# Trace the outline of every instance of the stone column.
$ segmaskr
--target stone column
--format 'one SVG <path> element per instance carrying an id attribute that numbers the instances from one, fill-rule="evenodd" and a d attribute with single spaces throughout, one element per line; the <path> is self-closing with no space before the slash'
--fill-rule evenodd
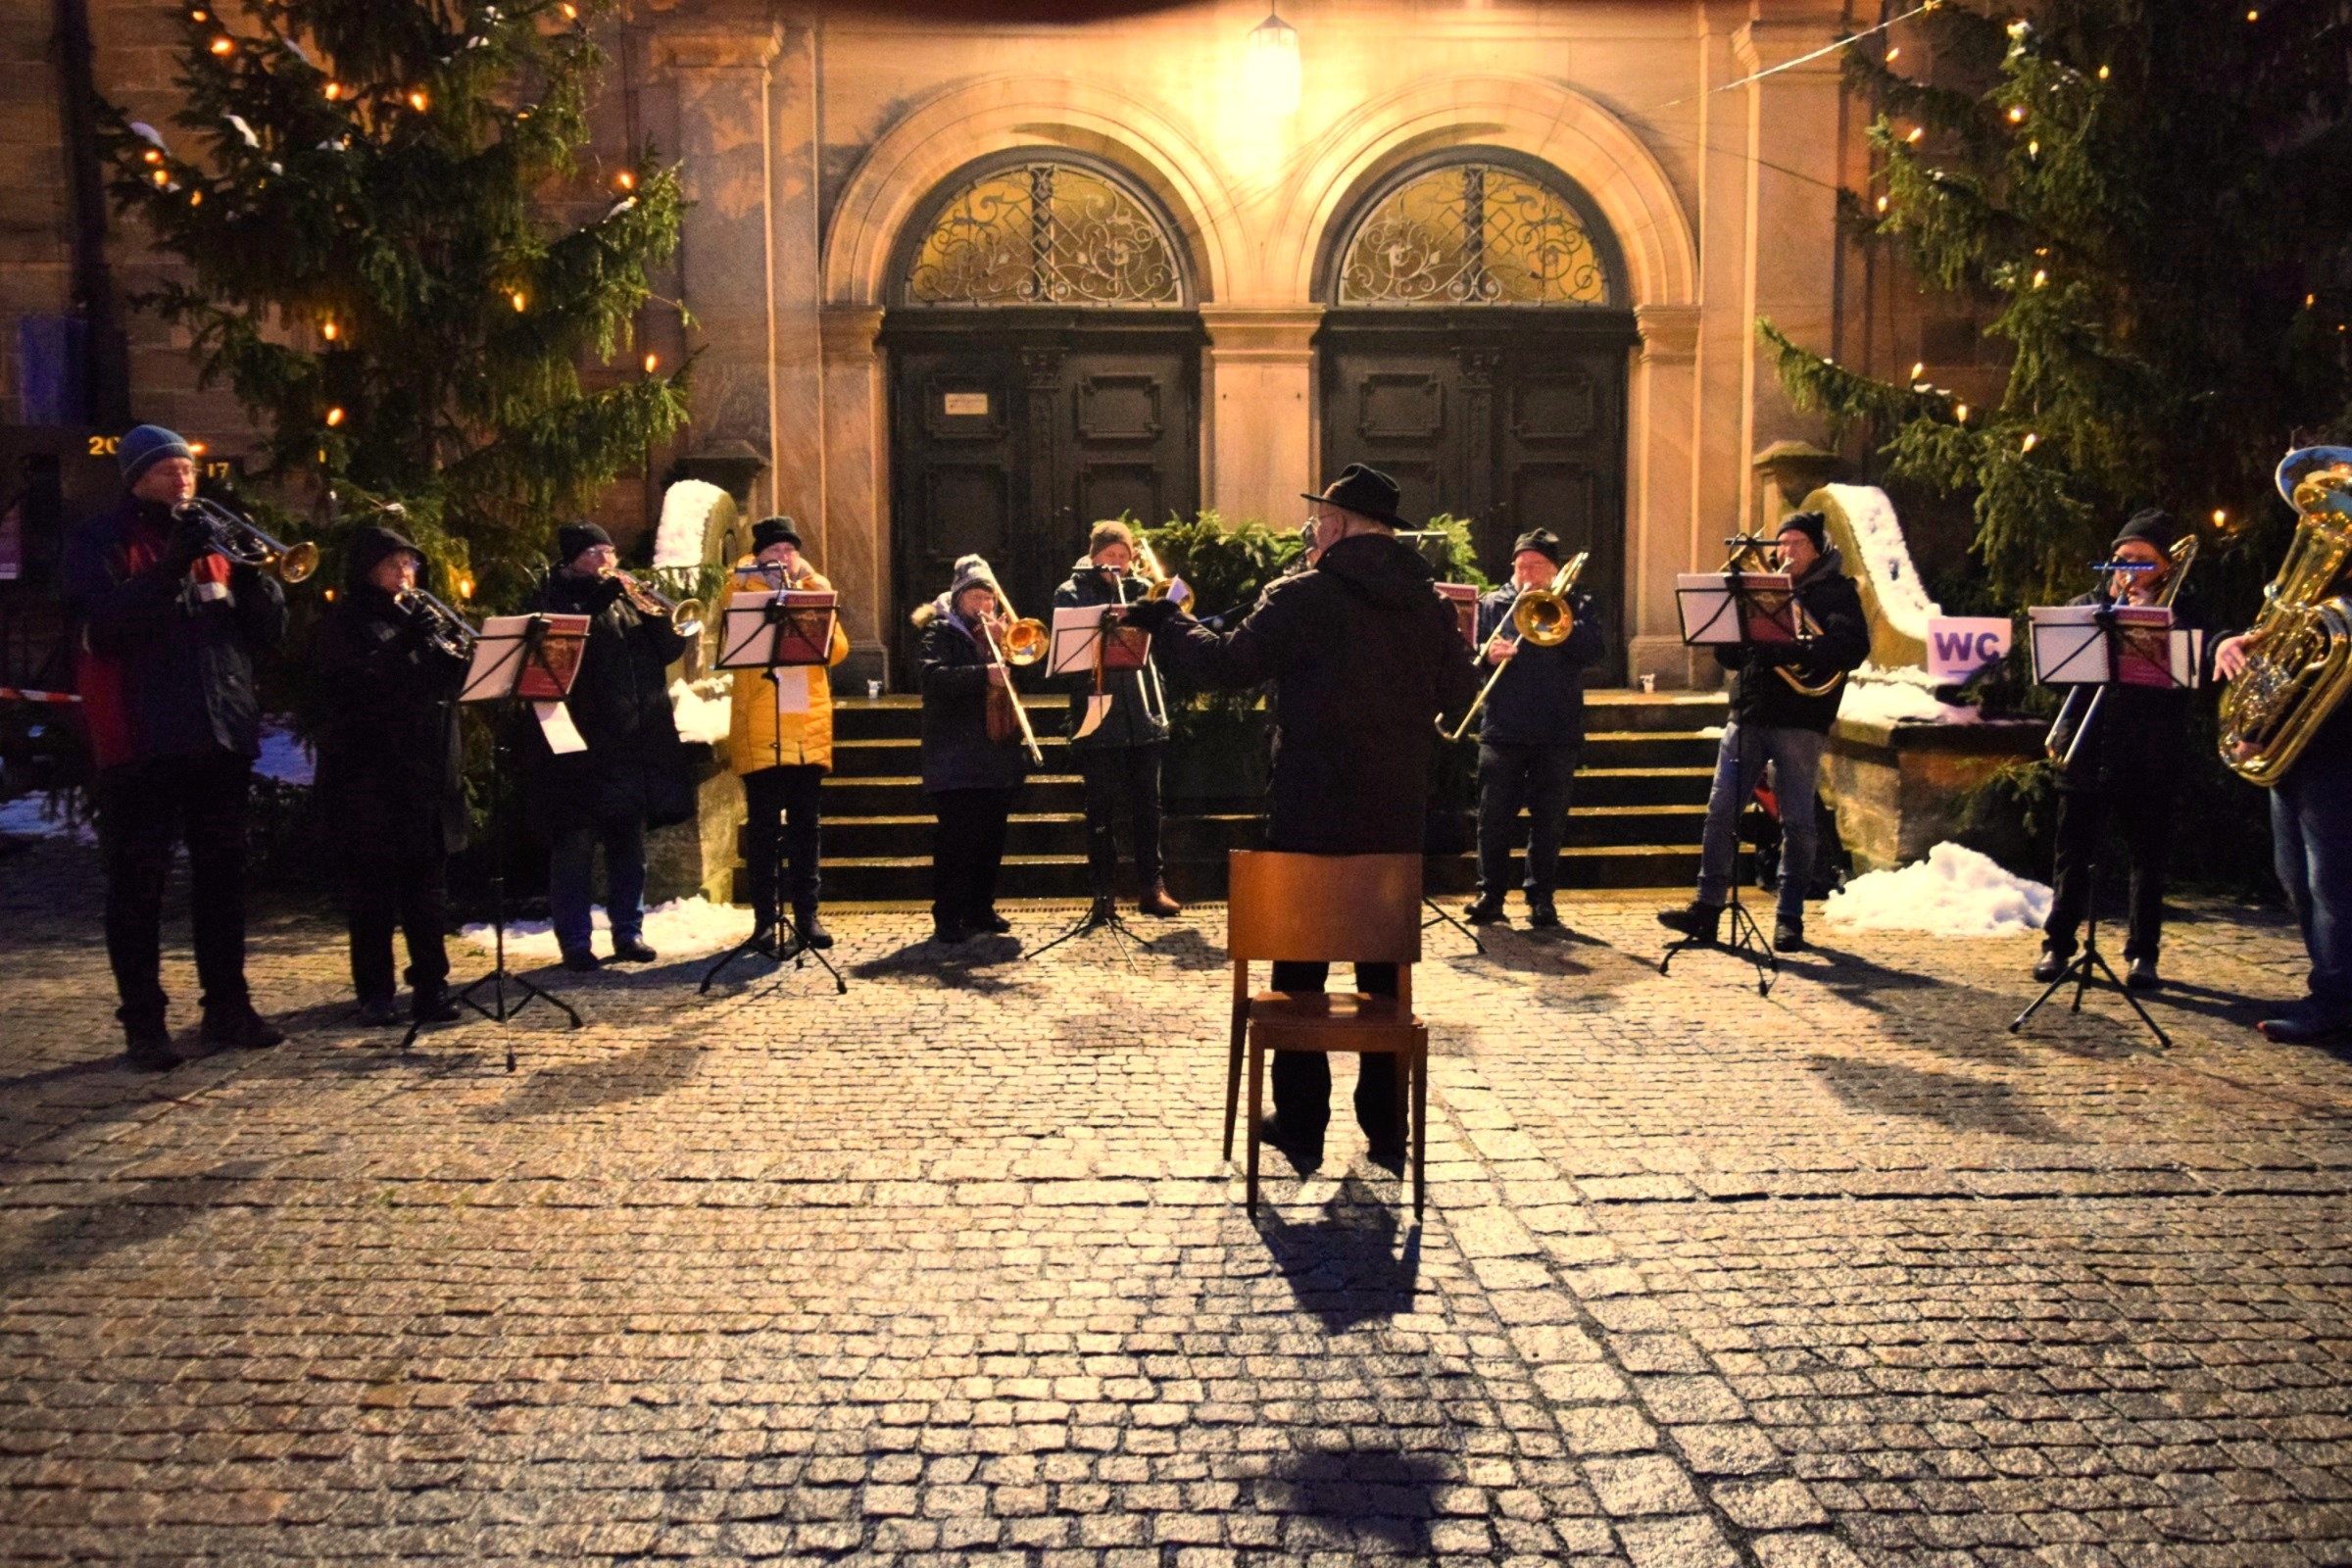
<path id="1" fill-rule="evenodd" d="M 662 56 L 677 92 L 678 150 L 687 199 L 679 251 L 683 302 L 697 319 L 689 344 L 702 352 L 695 368 L 694 420 L 687 437 L 696 451 L 732 439 L 745 442 L 769 464 L 767 479 L 754 487 L 750 511 L 755 517 L 766 510 L 779 482 L 793 482 L 776 473 L 775 324 L 773 319 L 769 70 L 780 45 L 772 31 L 666 34 Z"/>
<path id="2" fill-rule="evenodd" d="M 1700 434 L 1697 422 L 1697 356 L 1701 311 L 1696 305 L 1647 305 L 1635 308 L 1642 343 L 1635 352 L 1629 377 L 1629 524 L 1627 584 L 1628 672 L 1635 683 L 1648 673 L 1663 687 L 1706 685 L 1681 639 L 1674 590 L 1677 572 L 1698 568 L 1700 521 L 1696 503 Z"/>
<path id="3" fill-rule="evenodd" d="M 1268 309 L 1207 306 L 1200 313 L 1210 339 L 1203 375 L 1203 504 L 1221 512 L 1229 522 L 1254 517 L 1279 527 L 1303 514 L 1297 495 L 1311 488 L 1316 466 L 1312 338 L 1323 313 L 1319 307 Z"/>
<path id="4" fill-rule="evenodd" d="M 824 372 L 820 307 L 817 98 L 814 21 L 787 20 L 769 74 L 769 231 L 772 410 L 770 495 L 773 510 L 794 515 L 807 533 L 806 542 L 819 561 L 828 559 L 831 542 L 827 535 Z"/>
<path id="5" fill-rule="evenodd" d="M 1787 64 L 1831 43 L 1842 30 L 1840 8 L 1825 0 L 1788 7 L 1773 22 L 1753 21 L 1738 32 L 1736 53 L 1744 74 L 1774 71 L 1748 86 L 1753 157 L 1749 164 L 1750 211 L 1747 228 L 1749 423 L 1738 450 L 1751 453 L 1780 439 L 1815 437 L 1822 429 L 1819 416 L 1796 414 L 1782 391 L 1773 355 L 1752 338 L 1755 318 L 1768 318 L 1793 340 L 1823 354 L 1837 355 L 1838 281 L 1842 256 L 1836 208 L 1841 170 L 1842 69 L 1835 52 L 1793 67 Z M 1758 520 L 1750 505 L 1742 519 L 1752 527 Z"/>
<path id="6" fill-rule="evenodd" d="M 840 689 L 861 691 L 864 680 L 887 678 L 885 617 L 890 606 L 890 544 L 887 525 L 886 387 L 875 344 L 884 315 L 879 307 L 828 306 L 819 315 L 822 350 L 823 552 L 816 560 L 841 596 L 842 615 L 854 649 L 841 670 Z"/>

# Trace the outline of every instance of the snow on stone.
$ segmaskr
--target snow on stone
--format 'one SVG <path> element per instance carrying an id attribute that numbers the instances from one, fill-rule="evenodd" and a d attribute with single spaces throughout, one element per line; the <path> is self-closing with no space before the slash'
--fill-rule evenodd
<path id="1" fill-rule="evenodd" d="M 260 741 L 260 756 L 253 768 L 257 775 L 288 784 L 307 786 L 314 783 L 316 767 L 310 749 L 295 736 L 289 723 L 281 717 L 268 717 L 263 720 Z"/>
<path id="2" fill-rule="evenodd" d="M 1923 669 L 1889 668 L 1866 663 L 1850 675 L 1837 714 L 1839 721 L 1887 724 L 1910 722 L 1972 724 L 1982 722 L 1981 710 L 1971 707 L 1940 703 L 1934 695 L 1936 684 Z"/>
<path id="3" fill-rule="evenodd" d="M 716 744 L 726 740 L 730 730 L 732 710 L 731 697 L 733 674 L 729 671 L 709 676 L 690 685 L 681 679 L 668 687 L 677 728 L 682 742 Z"/>
<path id="4" fill-rule="evenodd" d="M 1911 559 L 1896 513 L 1886 495 L 1876 487 L 1834 483 L 1825 487 L 1846 515 L 1885 618 L 1902 635 L 1925 642 L 1930 619 L 1941 613 L 1939 607 L 1927 596 Z"/>
<path id="5" fill-rule="evenodd" d="M 729 949 L 749 936 L 753 922 L 749 908 L 713 904 L 700 895 L 654 906 L 646 909 L 643 939 L 664 959 L 703 956 Z M 506 949 L 510 957 L 529 963 L 558 961 L 562 953 L 549 921 L 511 921 L 506 930 Z M 485 954 L 493 951 L 493 929 L 488 923 L 464 926 L 461 937 Z M 596 952 L 609 955 L 611 924 L 604 906 L 592 908 Z"/>
<path id="6" fill-rule="evenodd" d="M 671 484 L 664 493 L 653 557 L 654 567 L 695 567 L 704 564 L 709 516 L 715 506 L 730 499 L 724 490 L 704 480 L 684 479 Z"/>
<path id="7" fill-rule="evenodd" d="M 1947 842 L 1933 847 L 1926 860 L 1896 869 L 1867 873 L 1829 896 L 1823 915 L 1829 922 L 1863 929 L 1927 931 L 1949 937 L 2004 937 L 2040 930 L 2048 914 L 2053 891 L 2048 886 L 2015 876 L 1981 853 Z"/>
<path id="8" fill-rule="evenodd" d="M 52 797 L 34 794 L 0 803 L 0 835 L 24 838 L 70 837 L 81 844 L 94 844 L 96 835 L 88 823 L 69 824 Z"/>

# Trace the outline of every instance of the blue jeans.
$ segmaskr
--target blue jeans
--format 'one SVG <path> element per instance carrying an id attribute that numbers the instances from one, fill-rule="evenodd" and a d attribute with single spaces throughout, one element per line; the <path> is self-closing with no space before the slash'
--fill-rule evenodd
<path id="1" fill-rule="evenodd" d="M 2341 770 L 2321 766 L 2308 757 L 2270 792 L 2276 871 L 2297 915 L 2311 962 L 2305 1010 L 2332 1019 L 2352 1021 L 2352 782 Z"/>
<path id="2" fill-rule="evenodd" d="M 630 817 L 566 828 L 555 836 L 551 850 L 549 892 L 553 927 L 562 950 L 567 955 L 591 951 L 592 925 L 592 870 L 595 848 L 601 842 L 606 852 L 608 893 L 607 906 L 614 943 L 640 937 L 643 921 L 643 898 L 647 875 L 643 819 Z"/>
<path id="3" fill-rule="evenodd" d="M 1801 921 L 1817 853 L 1816 789 L 1820 760 L 1826 743 L 1825 733 L 1801 728 L 1750 725 L 1734 717 L 1722 737 L 1703 836 L 1697 897 L 1700 903 L 1719 906 L 1728 901 L 1736 871 L 1738 818 L 1762 780 L 1768 760 L 1781 814 L 1783 843 L 1778 897 L 1778 917 Z"/>

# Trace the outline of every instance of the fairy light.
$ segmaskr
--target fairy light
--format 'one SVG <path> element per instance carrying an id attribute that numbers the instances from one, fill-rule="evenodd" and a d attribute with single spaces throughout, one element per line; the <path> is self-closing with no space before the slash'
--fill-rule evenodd
<path id="1" fill-rule="evenodd" d="M 2212 519 L 2217 528 L 2228 528 L 2228 514 L 2225 509 L 2216 508 L 2212 514 Z"/>
<path id="2" fill-rule="evenodd" d="M 1900 57 L 1901 51 L 1900 45 L 1888 47 L 1886 53 L 1885 59 L 1886 64 L 1891 65 Z"/>
<path id="3" fill-rule="evenodd" d="M 339 406 L 328 408 L 325 415 L 325 422 L 330 428 L 339 426 L 344 420 L 346 416 L 345 410 Z"/>
<path id="4" fill-rule="evenodd" d="M 209 13 L 203 9 L 195 9 L 190 12 L 191 21 L 202 24 L 210 20 Z"/>
<path id="5" fill-rule="evenodd" d="M 2097 77 L 2101 80 L 2106 80 L 2110 78 L 2111 71 L 2108 66 L 2102 65 L 2097 72 Z"/>
<path id="6" fill-rule="evenodd" d="M 190 191 L 189 203 L 191 207 L 200 206 L 203 200 L 204 192 L 200 189 Z"/>
<path id="7" fill-rule="evenodd" d="M 188 444 L 192 455 L 201 458 L 209 451 L 209 444 L 201 440 L 190 440 Z"/>
<path id="8" fill-rule="evenodd" d="M 1956 405 L 1954 412 L 1956 421 L 1964 424 L 1969 416 L 1969 405 L 1965 402 L 1961 402 Z"/>
<path id="9" fill-rule="evenodd" d="M 143 153 L 143 160 L 150 165 L 160 165 L 164 156 L 158 149 L 150 148 Z"/>
<path id="10" fill-rule="evenodd" d="M 650 352 L 644 356 L 643 367 L 646 373 L 653 374 L 658 370 L 660 362 L 658 354 Z"/>
<path id="11" fill-rule="evenodd" d="M 2036 270 L 2033 278 L 2033 286 L 2037 289 L 2046 286 L 2048 275 L 2045 270 Z"/>
<path id="12" fill-rule="evenodd" d="M 324 84 L 322 91 L 325 98 L 329 101 L 339 100 L 344 90 L 342 84 L 337 81 L 330 80 Z"/>
<path id="13" fill-rule="evenodd" d="M 2304 303 L 2306 309 L 2313 308 L 2316 304 L 2316 294 L 2307 294 Z"/>
<path id="14" fill-rule="evenodd" d="M 330 342 L 335 341 L 339 335 L 339 326 L 333 319 L 329 318 L 323 322 L 321 329 L 323 338 Z"/>
<path id="15" fill-rule="evenodd" d="M 407 96 L 407 101 L 416 112 L 422 113 L 426 111 L 429 101 L 426 92 L 420 88 L 410 90 Z"/>
<path id="16" fill-rule="evenodd" d="M 2038 138 L 2030 140 L 2028 149 L 2030 157 L 2038 157 L 2039 149 Z"/>
<path id="17" fill-rule="evenodd" d="M 324 590 L 323 595 L 324 600 L 331 603 L 335 599 L 336 595 L 335 590 L 331 587 Z"/>
<path id="18" fill-rule="evenodd" d="M 2037 445 L 2038 439 L 2037 434 L 2029 431 L 2023 438 L 2021 451 L 2030 453 Z"/>
<path id="19" fill-rule="evenodd" d="M 159 187 L 165 186 L 169 183 L 170 177 L 169 172 L 159 168 L 153 172 L 152 176 L 154 183 Z"/>
<path id="20" fill-rule="evenodd" d="M 1907 143 L 1916 144 L 1924 138 L 1924 126 L 1913 126 L 1904 138 Z"/>
<path id="21" fill-rule="evenodd" d="M 470 574 L 463 574 L 458 577 L 455 585 L 458 596 L 462 599 L 470 599 L 474 591 L 474 580 Z"/>
<path id="22" fill-rule="evenodd" d="M 576 21 L 579 15 L 577 7 L 568 0 L 564 1 L 560 7 L 566 20 Z"/>
<path id="23" fill-rule="evenodd" d="M 521 290 L 511 291 L 510 298 L 514 310 L 517 313 L 523 313 L 527 307 L 527 297 Z"/>
<path id="24" fill-rule="evenodd" d="M 210 51 L 216 56 L 225 56 L 231 53 L 235 46 L 233 40 L 227 36 L 223 35 L 215 37 L 210 46 Z"/>
<path id="25" fill-rule="evenodd" d="M 1889 199 L 1886 195 L 1883 194 L 1876 198 L 1876 208 L 1878 212 L 1884 214 L 1889 209 Z"/>
<path id="26" fill-rule="evenodd" d="M 635 183 L 633 172 L 623 169 L 614 177 L 614 183 L 617 188 L 623 191 L 629 191 L 634 189 Z"/>

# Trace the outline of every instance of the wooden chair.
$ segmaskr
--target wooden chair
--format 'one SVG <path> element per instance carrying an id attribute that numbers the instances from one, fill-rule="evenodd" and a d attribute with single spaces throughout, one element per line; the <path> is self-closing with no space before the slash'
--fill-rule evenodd
<path id="1" fill-rule="evenodd" d="M 1248 1208 L 1254 1215 L 1258 1188 L 1261 1102 L 1265 1053 L 1275 1050 L 1392 1054 L 1398 1059 L 1398 1135 L 1410 1138 L 1414 1213 L 1422 1213 L 1428 1031 L 1412 1010 L 1412 967 L 1420 956 L 1423 860 L 1419 854 L 1335 856 L 1235 851 L 1230 859 L 1228 950 L 1235 966 L 1223 1156 L 1230 1161 L 1246 1043 L 1249 1072 L 1247 1168 Z M 1250 992 L 1248 969 L 1253 961 L 1396 962 L 1399 994 L 1393 998 L 1350 992 L 1301 993 Z"/>

